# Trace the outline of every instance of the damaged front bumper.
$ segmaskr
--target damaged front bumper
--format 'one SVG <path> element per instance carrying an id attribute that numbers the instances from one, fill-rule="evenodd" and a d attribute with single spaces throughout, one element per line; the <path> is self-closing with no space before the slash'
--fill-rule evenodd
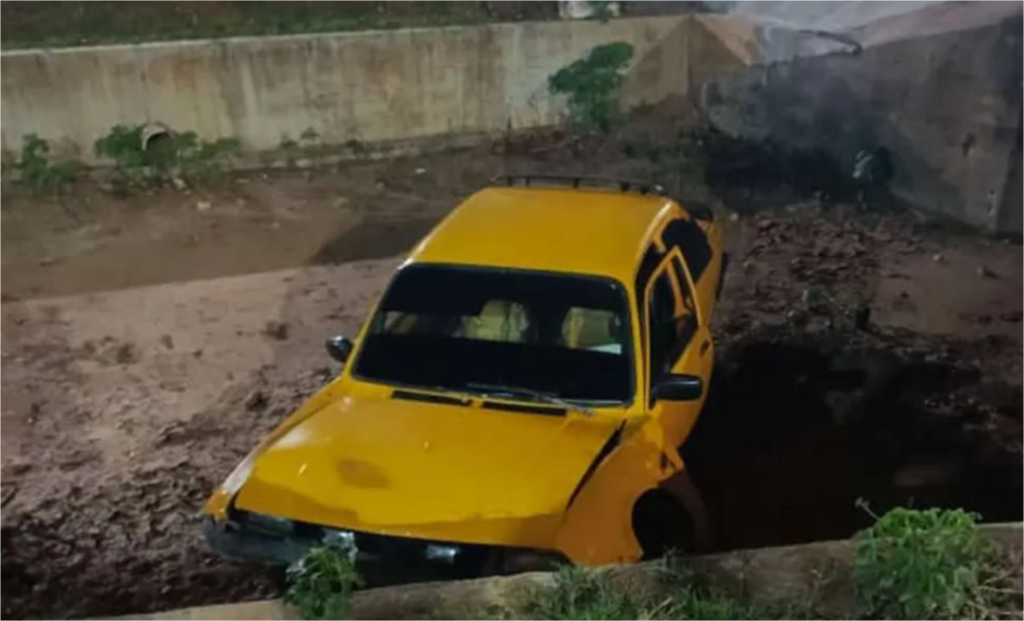
<path id="1" fill-rule="evenodd" d="M 311 548 L 323 545 L 337 545 L 344 548 L 354 548 L 357 567 L 364 579 L 376 585 L 434 579 L 440 576 L 469 577 L 551 568 L 565 561 L 565 557 L 554 552 L 507 547 L 432 541 L 343 530 L 242 511 L 233 510 L 228 520 L 208 519 L 204 525 L 204 535 L 210 546 L 219 554 L 229 559 L 248 562 L 258 561 L 274 565 L 290 564 L 302 558 Z"/>

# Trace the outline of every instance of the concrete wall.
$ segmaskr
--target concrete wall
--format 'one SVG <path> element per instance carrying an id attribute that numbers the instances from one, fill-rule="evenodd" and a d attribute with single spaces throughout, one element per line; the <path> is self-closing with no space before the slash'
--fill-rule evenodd
<path id="1" fill-rule="evenodd" d="M 680 575 L 693 577 L 702 584 L 736 598 L 745 598 L 757 604 L 780 606 L 802 604 L 812 607 L 826 618 L 857 618 L 864 613 L 857 602 L 853 580 L 853 566 L 856 553 L 855 542 L 846 540 L 817 542 L 803 545 L 746 550 L 705 556 L 680 557 L 676 564 Z M 522 618 L 523 606 L 536 592 L 553 588 L 553 574 L 525 573 L 511 576 L 459 581 L 412 584 L 358 591 L 353 595 L 351 619 L 370 619 L 473 618 L 489 610 L 507 611 Z M 278 599 L 189 608 L 125 618 L 178 620 L 241 619 L 279 620 L 298 618 L 298 612 Z M 665 567 L 661 561 L 609 567 L 610 579 L 614 586 L 633 595 L 668 596 L 679 584 L 665 580 Z M 1018 559 L 1021 551 L 1021 523 L 981 525 L 980 531 L 1011 559 Z"/>
<path id="2" fill-rule="evenodd" d="M 253 152 L 277 148 L 285 137 L 295 140 L 312 128 L 324 143 L 393 141 L 452 133 L 463 134 L 554 124 L 564 107 L 548 94 L 546 80 L 550 74 L 604 42 L 623 41 L 634 44 L 637 53 L 628 78 L 626 104 L 652 102 L 686 90 L 686 35 L 690 19 L 679 16 L 577 22 L 542 22 L 463 27 L 179 42 L 53 50 L 14 51 L 2 53 L 2 147 L 17 150 L 24 135 L 32 132 L 72 148 L 82 160 L 90 161 L 93 142 L 119 123 L 161 122 L 175 129 L 196 131 L 204 140 L 232 136 Z"/>
<path id="3" fill-rule="evenodd" d="M 702 102 L 714 122 L 727 131 L 752 137 L 772 137 L 792 146 L 819 148 L 834 156 L 845 169 L 851 171 L 855 154 L 862 148 L 885 147 L 895 156 L 894 193 L 914 207 L 947 215 L 984 229 L 1020 233 L 1020 216 L 1008 212 L 1021 210 L 1019 180 L 1012 182 L 1015 150 L 1019 149 L 1021 102 L 1021 18 L 1021 13 L 968 28 L 951 28 L 925 36 L 903 36 L 865 47 L 860 54 L 838 54 L 797 59 L 791 62 L 758 65 L 725 75 L 710 76 L 692 87 L 700 90 Z M 953 7 L 966 13 L 971 7 Z"/>

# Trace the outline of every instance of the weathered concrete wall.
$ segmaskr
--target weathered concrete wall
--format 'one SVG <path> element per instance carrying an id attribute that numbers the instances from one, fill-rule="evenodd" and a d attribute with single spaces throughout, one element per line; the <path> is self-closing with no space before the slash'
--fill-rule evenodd
<path id="1" fill-rule="evenodd" d="M 1018 134 L 1016 140 L 1016 147 L 1011 156 L 1009 172 L 1003 192 L 998 215 L 997 230 L 1002 232 L 1019 233 L 1024 229 L 1024 171 L 1022 171 L 1022 132 L 1024 128 L 1024 122 L 1018 120 Z"/>
<path id="2" fill-rule="evenodd" d="M 679 572 L 723 592 L 761 604 L 782 605 L 797 603 L 812 605 L 821 613 L 839 618 L 855 618 L 859 615 L 852 576 L 856 549 L 853 541 L 828 541 L 799 545 L 679 558 Z M 553 585 L 552 574 L 527 573 L 512 576 L 437 583 L 422 583 L 358 591 L 353 598 L 353 619 L 475 618 L 484 611 L 495 608 L 516 611 L 532 590 L 549 588 Z M 277 600 L 262 601 L 191 608 L 131 617 L 142 619 L 203 620 L 210 619 L 298 619 L 297 611 Z M 666 592 L 663 568 L 659 561 L 611 568 L 611 580 L 620 588 L 634 594 Z M 980 531 L 1013 558 L 1019 558 L 1022 546 L 1022 524 L 984 524 Z"/>
<path id="3" fill-rule="evenodd" d="M 195 131 L 203 138 L 237 137 L 248 151 L 276 149 L 285 137 L 296 140 L 309 129 L 324 143 L 391 141 L 447 134 L 488 132 L 555 123 L 564 105 L 548 94 L 547 77 L 601 43 L 624 41 L 635 45 L 636 55 L 627 83 L 625 104 L 652 103 L 686 90 L 686 35 L 690 19 L 679 16 L 576 22 L 543 22 L 377 32 L 311 35 L 6 52 L 2 54 L 2 147 L 17 150 L 24 135 L 29 133 L 77 147 L 79 157 L 89 162 L 94 141 L 119 123 L 161 122 L 175 129 Z"/>
<path id="4" fill-rule="evenodd" d="M 712 120 L 729 132 L 754 137 L 771 137 L 794 146 L 824 149 L 851 172 L 855 154 L 862 148 L 884 147 L 894 155 L 895 171 L 893 190 L 914 207 L 945 214 L 987 230 L 1020 229 L 1020 215 L 1004 214 L 1012 205 L 999 208 L 1021 191 L 1011 181 L 1014 151 L 1018 149 L 1021 101 L 1021 14 L 1017 13 L 965 27 L 949 19 L 951 9 L 971 17 L 972 6 L 939 7 L 942 27 L 924 36 L 878 36 L 858 54 L 840 54 L 803 58 L 787 63 L 762 64 L 693 84 Z M 928 15 L 919 15 L 913 17 L 928 26 Z"/>

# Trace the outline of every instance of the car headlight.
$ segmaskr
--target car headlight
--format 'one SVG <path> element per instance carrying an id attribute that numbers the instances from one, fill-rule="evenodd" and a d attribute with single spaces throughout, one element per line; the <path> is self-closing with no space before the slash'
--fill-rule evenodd
<path id="1" fill-rule="evenodd" d="M 334 546 L 346 550 L 355 548 L 355 535 L 352 531 L 347 531 L 324 528 L 322 530 L 321 540 L 325 545 Z"/>
<path id="2" fill-rule="evenodd" d="M 424 555 L 426 559 L 430 561 L 441 562 L 448 564 L 454 564 L 461 552 L 461 548 L 455 545 L 435 544 L 428 544 L 424 550 Z"/>

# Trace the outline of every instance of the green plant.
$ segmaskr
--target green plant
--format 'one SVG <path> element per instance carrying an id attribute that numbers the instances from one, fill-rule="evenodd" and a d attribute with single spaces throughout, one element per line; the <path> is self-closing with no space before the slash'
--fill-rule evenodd
<path id="1" fill-rule="evenodd" d="M 624 71 L 634 54 L 634 48 L 630 43 L 616 42 L 595 47 L 584 57 L 557 71 L 548 78 L 548 86 L 552 93 L 567 96 L 570 122 L 584 129 L 599 129 L 606 132 L 609 128 L 615 104 L 615 98 L 625 78 Z"/>
<path id="2" fill-rule="evenodd" d="M 810 608 L 795 606 L 777 609 L 755 606 L 724 594 L 697 588 L 679 581 L 681 577 L 669 569 L 666 574 L 674 586 L 666 589 L 661 597 L 639 596 L 613 584 L 606 573 L 575 566 L 567 566 L 555 573 L 553 589 L 537 590 L 523 607 L 523 612 L 531 618 L 544 619 L 779 619 L 810 618 Z M 490 614 L 491 619 L 500 615 Z"/>
<path id="3" fill-rule="evenodd" d="M 57 193 L 74 181 L 77 175 L 77 166 L 71 162 L 52 162 L 49 157 L 50 147 L 48 140 L 39 138 L 36 134 L 32 133 L 23 137 L 23 143 L 20 155 L 13 166 L 18 173 L 21 181 L 29 186 L 35 191 L 43 193 Z"/>
<path id="4" fill-rule="evenodd" d="M 980 536 L 976 524 L 978 516 L 959 510 L 918 510 L 895 508 L 878 519 L 872 527 L 858 534 L 854 576 L 859 595 L 866 606 L 868 614 L 892 618 L 956 618 L 973 613 L 972 607 L 978 607 L 984 568 L 992 559 L 992 549 Z"/>
<path id="5" fill-rule="evenodd" d="M 554 576 L 555 584 L 553 589 L 536 593 L 532 601 L 525 606 L 525 612 L 532 618 L 545 619 L 637 619 L 641 617 L 641 608 L 629 596 L 613 587 L 604 574 L 578 566 L 567 566 L 560 569 Z"/>
<path id="6" fill-rule="evenodd" d="M 351 610 L 351 594 L 359 580 L 354 561 L 354 548 L 344 548 L 336 546 L 319 546 L 311 549 L 298 561 L 289 567 L 287 571 L 288 588 L 285 597 L 286 602 L 298 608 L 303 619 L 342 619 L 347 617 Z"/>
<path id="7" fill-rule="evenodd" d="M 239 143 L 233 139 L 219 139 L 212 142 L 199 140 L 195 132 L 184 132 L 168 131 L 152 137 L 147 142 L 144 138 L 144 125 L 129 126 L 120 124 L 113 127 L 108 134 L 95 142 L 94 151 L 97 157 L 114 161 L 115 188 L 123 193 L 144 189 L 176 175 L 199 179 L 211 177 L 221 172 L 226 159 L 238 150 Z"/>

